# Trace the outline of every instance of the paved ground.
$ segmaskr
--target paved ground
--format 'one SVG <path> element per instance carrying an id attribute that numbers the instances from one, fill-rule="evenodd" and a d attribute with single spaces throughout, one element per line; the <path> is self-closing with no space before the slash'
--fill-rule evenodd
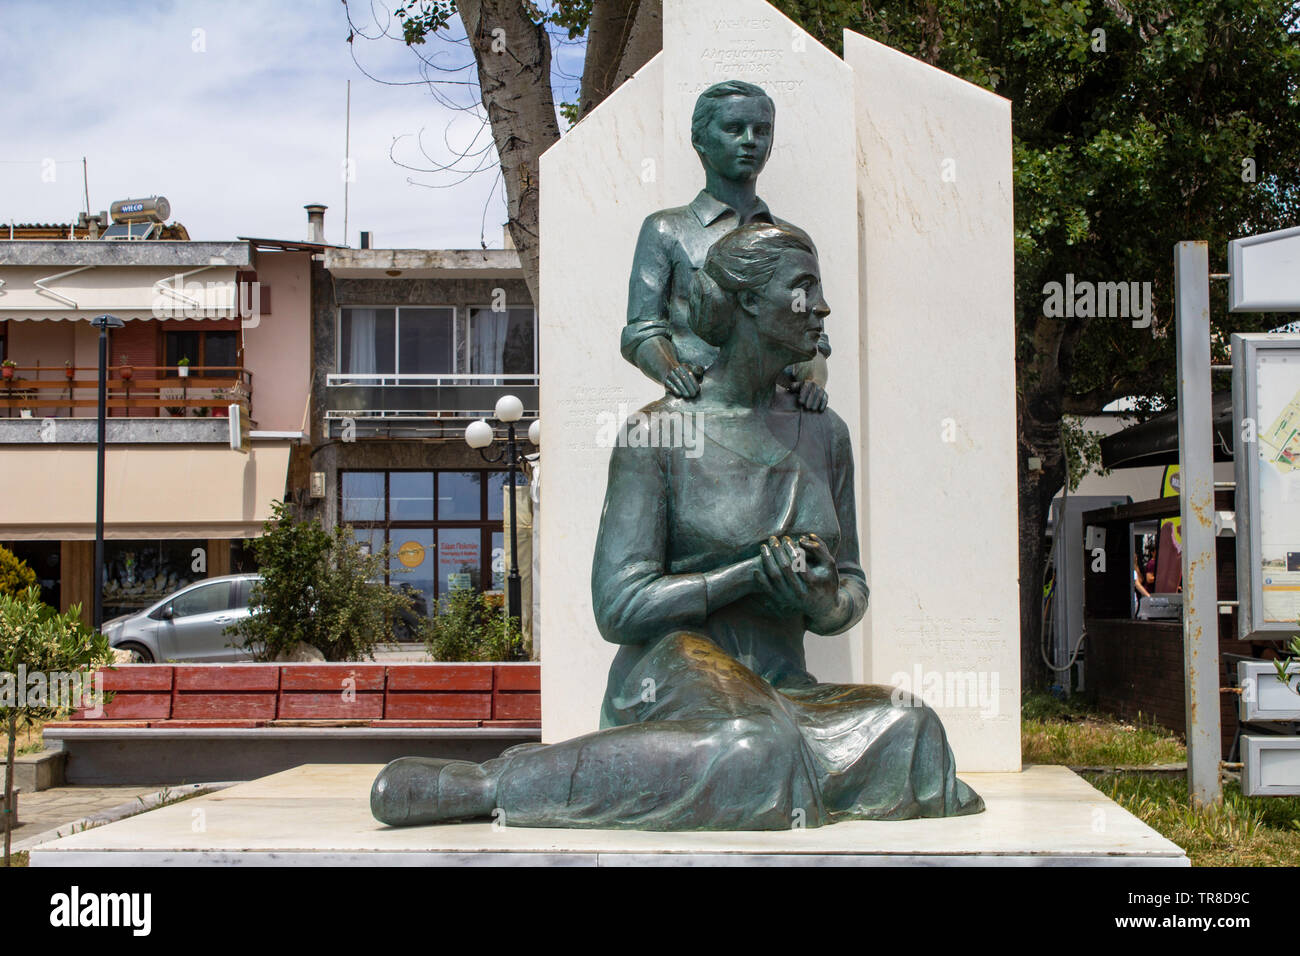
<path id="1" fill-rule="evenodd" d="M 63 827 L 71 822 L 107 811 L 133 801 L 138 797 L 157 792 L 160 787 L 154 786 L 123 786 L 105 787 L 71 786 L 55 788 L 35 793 L 21 793 L 18 799 L 19 827 L 13 831 L 12 839 L 15 844 L 50 830 Z"/>

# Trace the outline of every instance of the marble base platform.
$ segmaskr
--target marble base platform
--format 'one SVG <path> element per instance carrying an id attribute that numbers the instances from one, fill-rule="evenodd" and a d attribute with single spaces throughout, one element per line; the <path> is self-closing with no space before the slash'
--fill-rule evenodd
<path id="1" fill-rule="evenodd" d="M 307 765 L 46 843 L 30 851 L 31 866 L 355 865 L 366 866 L 508 865 L 834 865 L 1189 866 L 1184 852 L 1064 767 L 1033 766 L 1020 773 L 962 774 L 987 802 L 987 812 L 972 817 L 894 822 L 848 822 L 822 828 L 784 831 L 667 833 L 498 827 L 489 822 L 395 829 L 380 825 L 369 815 L 368 790 L 381 766 L 357 765 Z"/>

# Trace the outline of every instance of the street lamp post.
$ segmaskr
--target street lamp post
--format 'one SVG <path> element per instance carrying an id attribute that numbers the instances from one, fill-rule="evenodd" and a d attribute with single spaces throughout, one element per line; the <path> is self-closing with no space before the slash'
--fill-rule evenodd
<path id="1" fill-rule="evenodd" d="M 93 578 L 93 626 L 98 632 L 103 622 L 104 519 L 104 494 L 106 447 L 107 350 L 108 346 L 108 330 L 122 328 L 124 324 L 122 320 L 110 314 L 104 314 L 94 318 L 90 324 L 99 330 L 98 360 L 96 527 Z"/>
<path id="2" fill-rule="evenodd" d="M 523 457 L 516 441 L 515 425 L 523 416 L 522 401 L 513 395 L 504 395 L 496 403 L 494 420 L 507 426 L 507 444 L 495 457 L 489 457 L 484 450 L 492 445 L 495 436 L 492 424 L 487 420 L 474 421 L 465 430 L 465 440 L 469 446 L 478 450 L 482 458 L 489 463 L 496 463 L 505 458 L 508 468 L 510 495 L 510 569 L 507 580 L 507 607 L 509 616 L 518 621 L 522 614 L 521 583 L 517 551 L 516 474 Z M 533 444 L 539 444 L 539 425 L 535 421 L 529 428 L 529 437 Z"/>

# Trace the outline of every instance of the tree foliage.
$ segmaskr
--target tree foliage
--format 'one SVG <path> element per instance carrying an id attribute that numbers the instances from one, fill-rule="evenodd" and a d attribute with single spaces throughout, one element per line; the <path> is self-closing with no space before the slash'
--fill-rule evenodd
<path id="1" fill-rule="evenodd" d="M 39 588 L 32 586 L 17 594 L 0 593 L 0 717 L 8 736 L 5 760 L 5 807 L 13 807 L 13 779 L 17 732 L 24 723 L 58 718 L 83 702 L 79 699 L 63 699 L 59 691 L 90 688 L 67 680 L 73 675 L 86 675 L 94 669 L 115 662 L 107 637 L 82 623 L 79 604 L 61 614 L 41 601 Z M 11 815 L 6 813 L 4 823 L 4 857 L 8 866 Z"/>
<path id="2" fill-rule="evenodd" d="M 37 583 L 37 577 L 35 571 L 14 555 L 12 551 L 0 544 L 0 595 L 18 596 Z"/>
<path id="3" fill-rule="evenodd" d="M 424 44 L 430 35 L 446 28 L 457 13 L 456 0 L 408 0 L 394 10 L 394 15 L 401 21 L 403 40 L 408 46 Z M 552 25 L 563 28 L 571 39 L 579 37 L 587 30 L 595 0 L 555 0 L 546 9 L 528 0 L 523 0 L 520 4 L 531 21 L 537 25 Z"/>
<path id="4" fill-rule="evenodd" d="M 1066 410 L 1086 415 L 1127 394 L 1169 401 L 1175 394 L 1172 329 L 1172 250 L 1176 241 L 1208 240 L 1213 261 L 1222 264 L 1228 238 L 1295 224 L 1300 212 L 1300 8 L 1290 0 L 1131 0 L 1044 2 L 1040 0 L 920 0 L 871 4 L 833 0 L 775 0 L 777 5 L 838 50 L 842 28 L 856 30 L 1011 99 L 1015 156 L 1017 314 L 1022 385 L 1038 384 L 1051 364 L 1058 364 Z M 1041 314 L 1046 282 L 1063 280 L 1068 272 L 1083 280 L 1152 281 L 1157 315 L 1152 330 L 1111 318 L 1048 320 Z M 1274 317 L 1227 316 L 1220 294 L 1215 307 L 1216 326 L 1224 332 L 1278 324 Z"/>
<path id="5" fill-rule="evenodd" d="M 300 643 L 316 648 L 331 662 L 372 658 L 376 644 L 390 639 L 393 618 L 410 609 L 410 599 L 381 583 L 388 564 L 387 551 L 367 554 L 345 525 L 326 532 L 318 520 L 298 521 L 286 505 L 277 501 L 260 537 L 247 542 L 257 561 L 262 580 L 253 588 L 250 603 L 251 614 L 233 628 L 239 645 L 256 659 L 268 661 L 295 650 Z"/>

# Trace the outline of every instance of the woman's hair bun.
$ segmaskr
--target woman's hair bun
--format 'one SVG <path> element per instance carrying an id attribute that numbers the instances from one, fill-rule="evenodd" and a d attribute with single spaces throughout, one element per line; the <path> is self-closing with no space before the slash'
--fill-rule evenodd
<path id="1" fill-rule="evenodd" d="M 801 229 L 786 223 L 763 223 L 755 222 L 739 227 L 718 240 L 710 247 L 703 266 L 694 276 L 689 292 L 688 319 L 691 330 L 708 344 L 720 348 L 733 334 L 739 310 L 737 298 L 741 290 L 762 288 L 771 279 L 785 251 L 796 250 L 817 254 L 811 238 Z"/>

